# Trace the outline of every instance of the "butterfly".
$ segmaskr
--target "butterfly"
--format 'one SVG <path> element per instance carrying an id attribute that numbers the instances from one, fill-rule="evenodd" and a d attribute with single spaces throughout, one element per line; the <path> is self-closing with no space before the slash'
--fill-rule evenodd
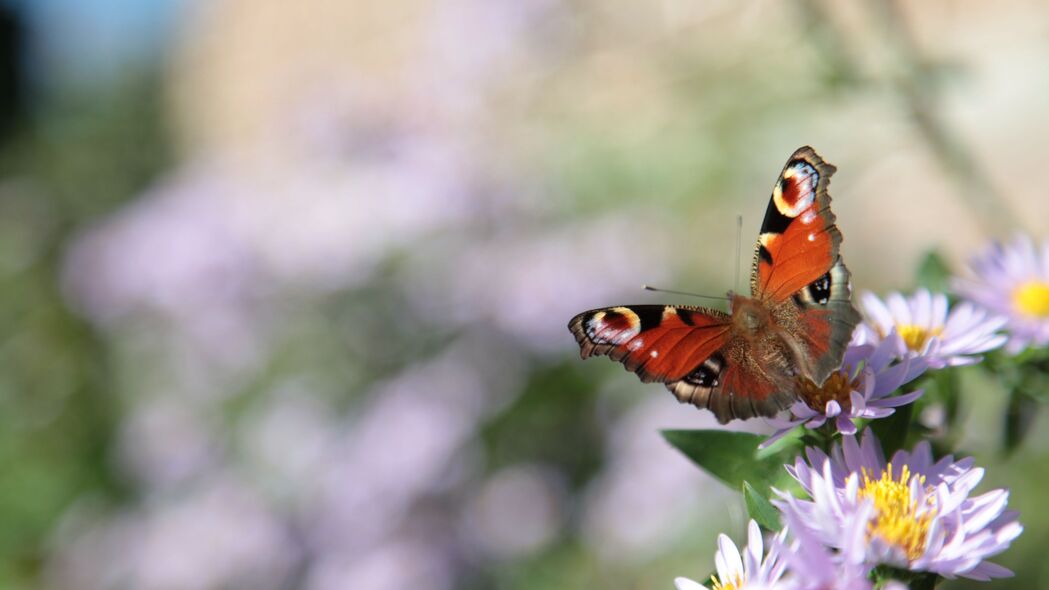
<path id="1" fill-rule="evenodd" d="M 819 386 L 840 365 L 853 330 L 861 318 L 851 302 L 850 274 L 838 253 L 842 237 L 836 225 L 827 188 L 835 167 L 825 162 L 811 147 L 804 146 L 793 152 L 776 180 L 761 228 L 753 259 L 749 297 L 728 292 L 731 313 L 702 307 L 665 305 L 627 305 L 590 310 L 574 316 L 568 326 L 581 348 L 581 356 L 607 355 L 638 375 L 643 382 L 662 382 L 682 402 L 709 409 L 721 423 L 758 416 L 771 416 L 792 404 L 806 379 Z"/>

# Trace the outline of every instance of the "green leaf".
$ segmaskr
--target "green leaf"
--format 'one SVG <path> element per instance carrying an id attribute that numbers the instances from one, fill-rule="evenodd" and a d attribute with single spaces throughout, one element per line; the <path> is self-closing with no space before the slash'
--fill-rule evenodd
<path id="1" fill-rule="evenodd" d="M 759 452 L 757 448 L 767 437 L 754 434 L 721 430 L 665 430 L 661 433 L 667 441 L 699 466 L 734 489 L 740 489 L 746 480 L 756 489 L 767 494 L 770 487 L 775 486 L 781 489 L 796 489 L 794 481 L 785 470 L 784 465 L 793 462 L 800 451 L 800 443 L 796 438 L 780 441 L 768 449 Z"/>
<path id="2" fill-rule="evenodd" d="M 911 590 L 933 590 L 943 579 L 940 575 L 923 572 L 914 572 L 884 565 L 879 565 L 873 569 L 870 575 L 875 583 L 875 588 L 880 590 L 891 582 L 902 583 Z"/>
<path id="3" fill-rule="evenodd" d="M 934 574 L 927 574 L 918 576 L 911 580 L 908 587 L 913 590 L 934 590 L 942 579 L 938 576 Z"/>
<path id="4" fill-rule="evenodd" d="M 893 414 L 885 418 L 872 422 L 870 427 L 880 441 L 885 456 L 890 457 L 898 450 L 904 447 L 912 427 L 911 423 L 914 405 L 913 403 L 897 408 Z"/>
<path id="5" fill-rule="evenodd" d="M 947 368 L 933 372 L 931 379 L 936 388 L 938 394 L 943 403 L 946 416 L 946 424 L 948 429 L 952 429 L 957 421 L 959 416 L 960 404 L 960 387 L 957 370 L 952 368 Z"/>
<path id="6" fill-rule="evenodd" d="M 773 506 L 767 497 L 755 489 L 749 482 L 744 481 L 742 490 L 749 517 L 756 521 L 760 526 L 770 531 L 779 531 L 782 527 L 779 510 Z"/>
<path id="7" fill-rule="evenodd" d="M 1011 391 L 1009 400 L 1004 419 L 1004 431 L 1003 450 L 1006 454 L 1010 454 L 1018 448 L 1029 434 L 1040 406 L 1038 401 L 1021 389 L 1017 388 Z"/>
<path id="8" fill-rule="evenodd" d="M 934 250 L 927 253 L 919 266 L 917 280 L 918 285 L 929 289 L 933 291 L 944 292 L 948 290 L 951 271 L 948 265 L 942 256 Z"/>

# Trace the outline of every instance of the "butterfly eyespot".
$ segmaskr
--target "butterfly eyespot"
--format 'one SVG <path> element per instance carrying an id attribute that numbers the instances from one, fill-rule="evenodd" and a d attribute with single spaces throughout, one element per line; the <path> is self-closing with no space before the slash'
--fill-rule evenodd
<path id="1" fill-rule="evenodd" d="M 811 299 L 820 305 L 825 305 L 830 301 L 832 281 L 830 272 L 828 272 L 806 287 Z"/>
<path id="2" fill-rule="evenodd" d="M 640 333 L 641 323 L 637 315 L 628 308 L 622 307 L 595 312 L 584 321 L 584 327 L 587 338 L 595 344 L 608 344 L 619 345 L 631 340 Z"/>
<path id="3" fill-rule="evenodd" d="M 816 187 L 819 181 L 819 173 L 808 163 L 802 160 L 795 160 L 790 163 L 779 182 L 774 189 L 773 200 L 779 213 L 788 218 L 795 218 L 810 207 L 815 198 Z"/>
<path id="4" fill-rule="evenodd" d="M 716 354 L 706 360 L 698 366 L 685 377 L 685 381 L 693 385 L 706 388 L 710 388 L 717 387 L 719 383 L 719 377 L 725 360 Z"/>

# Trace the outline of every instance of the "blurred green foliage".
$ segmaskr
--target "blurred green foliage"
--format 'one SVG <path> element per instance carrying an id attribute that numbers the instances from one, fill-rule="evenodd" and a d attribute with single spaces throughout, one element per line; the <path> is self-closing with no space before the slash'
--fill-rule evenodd
<path id="1" fill-rule="evenodd" d="M 33 586 L 58 519 L 73 502 L 93 497 L 104 503 L 124 497 L 128 489 L 113 472 L 107 452 L 121 415 L 106 342 L 66 306 L 60 282 L 64 249 L 76 231 L 135 196 L 170 163 L 171 157 L 161 118 L 162 88 L 152 75 L 141 75 L 103 94 L 51 96 L 35 105 L 28 119 L 20 122 L 0 145 L 0 294 L 0 523 L 0 588 Z"/>

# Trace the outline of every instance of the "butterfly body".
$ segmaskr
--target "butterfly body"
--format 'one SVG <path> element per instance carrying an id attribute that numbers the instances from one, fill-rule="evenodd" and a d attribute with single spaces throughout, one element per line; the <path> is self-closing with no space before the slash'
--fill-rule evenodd
<path id="1" fill-rule="evenodd" d="M 772 415 L 793 402 L 801 378 L 819 384 L 839 365 L 852 332 L 860 317 L 850 302 L 849 274 L 838 253 L 841 237 L 834 223 L 826 187 L 835 167 L 825 163 L 811 148 L 802 147 L 792 155 L 775 183 L 754 255 L 750 296 L 729 293 L 730 313 L 702 307 L 663 305 L 632 305 L 591 310 L 575 316 L 569 324 L 584 357 L 606 355 L 622 363 L 646 382 L 662 381 L 680 401 L 710 409 L 720 421 Z"/>

